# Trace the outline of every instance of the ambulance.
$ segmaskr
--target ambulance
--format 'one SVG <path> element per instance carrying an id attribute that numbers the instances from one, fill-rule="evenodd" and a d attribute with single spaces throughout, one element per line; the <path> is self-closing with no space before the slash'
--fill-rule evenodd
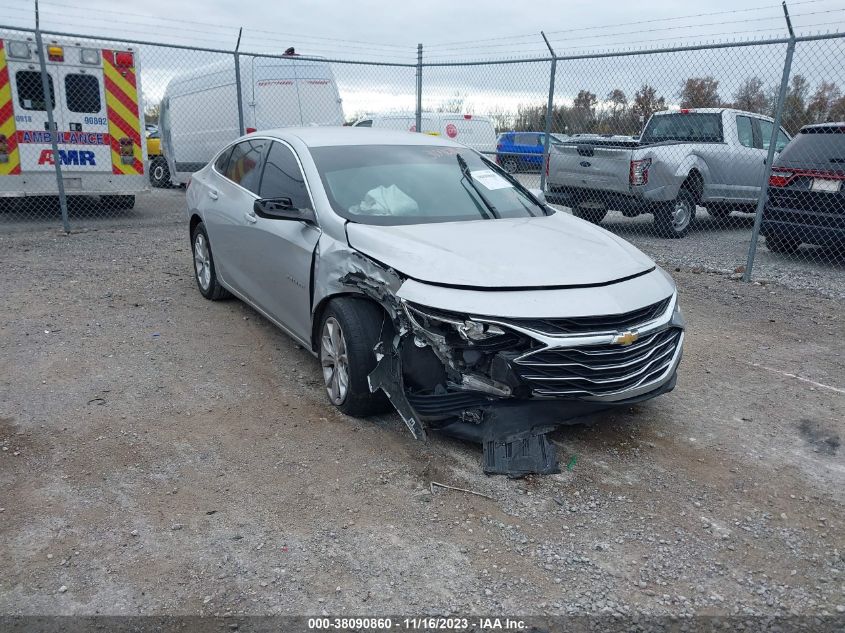
<path id="1" fill-rule="evenodd" d="M 60 161 L 66 195 L 100 195 L 103 205 L 112 208 L 133 208 L 136 194 L 146 189 L 144 170 L 146 155 L 137 51 L 130 48 L 96 48 L 64 40 L 48 40 L 43 43 L 53 110 L 54 128 L 50 129 L 36 43 L 30 38 L 0 39 L 0 197 L 58 195 L 54 160 Z M 58 146 L 58 156 L 53 156 L 52 141 L 55 136 Z"/>

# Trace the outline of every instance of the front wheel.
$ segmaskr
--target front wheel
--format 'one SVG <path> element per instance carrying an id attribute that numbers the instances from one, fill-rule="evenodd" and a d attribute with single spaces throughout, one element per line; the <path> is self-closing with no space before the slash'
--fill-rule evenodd
<path id="1" fill-rule="evenodd" d="M 662 237 L 673 239 L 678 239 L 686 236 L 696 215 L 696 198 L 691 191 L 682 189 L 675 200 L 667 206 L 654 211 L 654 223 L 658 234 Z"/>
<path id="2" fill-rule="evenodd" d="M 384 323 L 387 316 L 379 306 L 364 299 L 344 297 L 332 300 L 322 316 L 319 338 L 319 357 L 327 393 L 330 402 L 345 414 L 357 417 L 364 417 L 389 410 L 389 401 L 383 392 L 370 393 L 367 377 L 377 365 L 374 349 L 379 340 Z"/>

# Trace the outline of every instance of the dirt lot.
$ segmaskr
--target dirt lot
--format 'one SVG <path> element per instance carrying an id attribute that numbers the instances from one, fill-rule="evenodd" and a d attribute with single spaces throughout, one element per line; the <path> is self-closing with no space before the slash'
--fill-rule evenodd
<path id="1" fill-rule="evenodd" d="M 745 285 L 721 275 L 675 272 L 690 330 L 678 388 L 668 396 L 555 433 L 564 470 L 560 475 L 520 480 L 481 475 L 479 447 L 436 436 L 427 445 L 413 441 L 397 416 L 355 421 L 334 411 L 325 400 L 316 361 L 241 302 L 207 303 L 195 289 L 185 229 L 173 224 L 106 229 L 65 236 L 52 228 L 0 234 L 0 561 L 0 614 L 430 613 L 817 614 L 845 612 L 845 461 L 840 443 L 845 431 L 845 326 L 842 302 L 773 285 Z M 432 480 L 481 492 L 495 500 L 448 490 L 428 491 Z"/>

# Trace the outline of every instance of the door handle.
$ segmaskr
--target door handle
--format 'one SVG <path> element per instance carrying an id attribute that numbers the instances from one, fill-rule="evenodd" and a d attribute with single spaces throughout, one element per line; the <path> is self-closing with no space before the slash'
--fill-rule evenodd
<path id="1" fill-rule="evenodd" d="M 252 213 L 247 212 L 243 214 L 245 218 L 248 222 L 253 224 L 257 222 L 257 217 L 256 215 Z"/>
<path id="2" fill-rule="evenodd" d="M 213 190 L 209 190 L 208 194 L 211 199 L 216 200 L 218 199 L 218 195 L 217 191 Z"/>

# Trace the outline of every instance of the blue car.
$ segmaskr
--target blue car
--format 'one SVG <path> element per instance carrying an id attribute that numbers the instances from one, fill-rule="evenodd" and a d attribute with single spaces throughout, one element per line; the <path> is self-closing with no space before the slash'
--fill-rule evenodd
<path id="1" fill-rule="evenodd" d="M 506 132 L 499 135 L 497 142 L 497 163 L 508 172 L 513 173 L 522 170 L 538 170 L 542 167 L 544 148 L 545 132 Z M 554 134 L 550 136 L 552 145 L 561 143 L 562 139 Z"/>

